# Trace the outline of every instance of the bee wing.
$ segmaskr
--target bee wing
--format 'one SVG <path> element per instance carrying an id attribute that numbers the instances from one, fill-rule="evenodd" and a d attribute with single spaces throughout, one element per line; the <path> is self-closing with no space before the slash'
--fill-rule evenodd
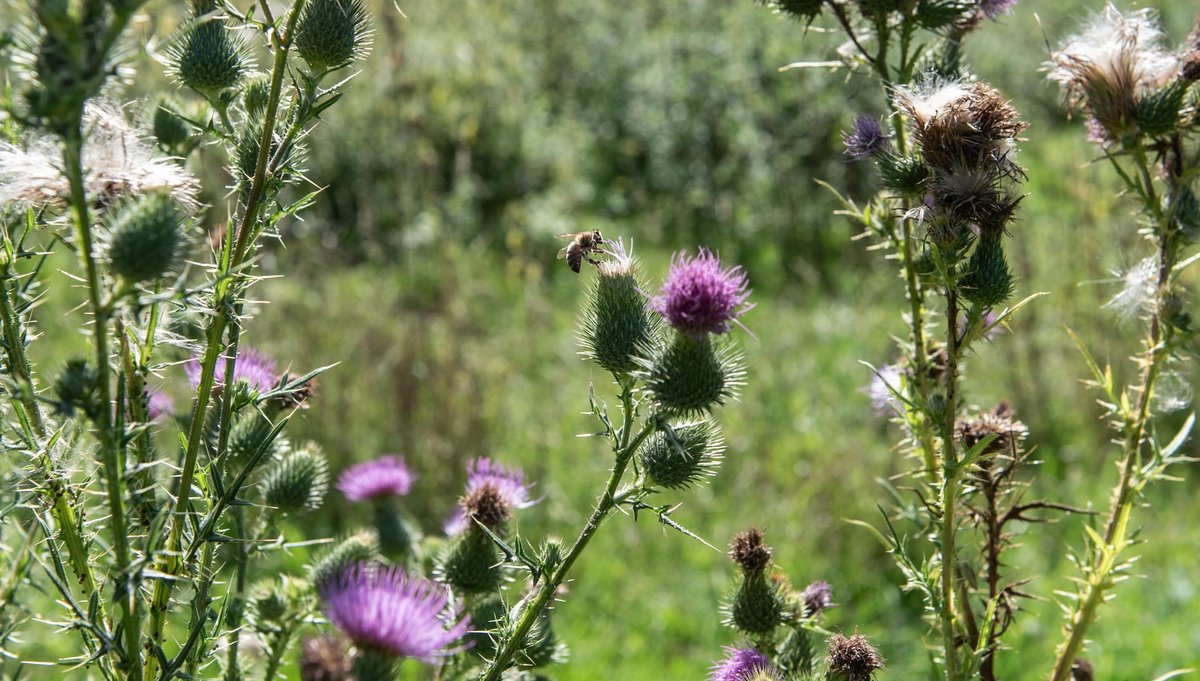
<path id="1" fill-rule="evenodd" d="M 569 244 L 568 246 L 564 247 L 558 252 L 557 259 L 563 259 L 567 257 L 571 247 Z"/>

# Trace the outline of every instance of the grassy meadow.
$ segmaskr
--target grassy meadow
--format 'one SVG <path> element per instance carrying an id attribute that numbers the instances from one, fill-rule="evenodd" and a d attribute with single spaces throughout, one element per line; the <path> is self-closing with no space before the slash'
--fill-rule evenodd
<path id="1" fill-rule="evenodd" d="M 612 518 L 580 560 L 554 623 L 572 651 L 569 664 L 548 670 L 559 681 L 701 679 L 736 634 L 720 622 L 736 569 L 723 552 L 731 534 L 752 524 L 764 529 L 779 566 L 796 585 L 827 579 L 838 605 L 826 621 L 830 629 L 868 634 L 889 661 L 884 680 L 932 678 L 919 596 L 900 592 L 901 576 L 879 541 L 849 519 L 882 525 L 879 508 L 894 505 L 887 482 L 914 465 L 894 451 L 900 430 L 875 414 L 864 391 L 874 367 L 892 361 L 906 303 L 896 269 L 840 216 L 821 178 L 849 197 L 873 192 L 870 173 L 840 156 L 840 132 L 861 111 L 880 112 L 881 96 L 868 82 L 831 69 L 776 70 L 785 63 L 831 59 L 835 34 L 808 32 L 747 0 L 607 3 L 577 0 L 413 1 L 379 5 L 375 46 L 345 101 L 313 135 L 307 166 L 311 182 L 328 186 L 304 221 L 286 224 L 282 243 L 267 249 L 244 340 L 297 372 L 336 362 L 288 435 L 321 443 L 337 470 L 382 453 L 402 453 L 420 477 L 406 509 L 435 532 L 460 491 L 467 459 L 484 455 L 523 466 L 545 500 L 520 515 L 521 534 L 574 538 L 608 475 L 609 451 L 589 433 L 588 390 L 615 402 L 610 376 L 578 357 L 577 320 L 593 271 L 575 275 L 556 259 L 555 233 L 595 228 L 632 241 L 649 282 L 660 282 L 672 252 L 705 244 L 748 270 L 756 308 L 745 317 L 748 378 L 740 398 L 719 414 L 728 445 L 722 470 L 707 487 L 663 496 L 662 503 L 683 503 L 672 517 L 718 550 L 645 518 Z M 1103 422 L 1068 328 L 1124 378 L 1132 375 L 1138 328 L 1103 305 L 1120 288 L 1117 273 L 1148 255 L 1129 202 L 1117 195 L 1117 182 L 1039 70 L 1048 50 L 1100 2 L 1026 2 L 967 44 L 972 73 L 998 86 L 1030 122 L 1018 159 L 1028 172 L 1027 194 L 1009 241 L 1019 297 L 1045 292 L 965 365 L 966 403 L 983 408 L 1010 399 L 1038 449 L 1030 495 L 1105 510 L 1119 452 Z M 1180 482 L 1152 487 L 1134 521 L 1141 527 L 1136 578 L 1123 583 L 1091 632 L 1088 655 L 1101 679 L 1148 681 L 1174 669 L 1200 666 L 1200 474 L 1186 469 Z M 1010 651 L 999 656 L 1000 677 L 1014 681 L 1044 679 L 1062 626 L 1055 595 L 1075 573 L 1069 554 L 1082 543 L 1084 515 L 1025 527 L 1009 573 L 1031 578 Z M 37 318 L 50 343 L 42 364 L 61 362 L 85 343 L 73 330 L 80 290 L 53 289 Z M 337 495 L 302 528 L 306 536 L 336 536 L 371 520 Z M 1180 0 L 1154 3 L 1180 41 L 1197 8 Z M 187 393 L 182 367 L 168 366 L 162 381 L 180 404 Z M 53 628 L 44 627 L 45 641 L 25 641 L 26 651 L 54 652 Z M 1200 377 L 1193 362 L 1175 367 L 1191 384 Z M 1161 418 L 1163 431 L 1181 422 L 1190 408 Z M 145 31 L 166 30 L 170 17 L 147 20 Z M 413 664 L 406 678 L 426 678 Z"/>

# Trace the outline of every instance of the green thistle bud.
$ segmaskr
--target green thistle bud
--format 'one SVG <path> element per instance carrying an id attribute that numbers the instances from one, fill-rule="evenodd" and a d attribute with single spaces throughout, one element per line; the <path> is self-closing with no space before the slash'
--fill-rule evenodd
<path id="1" fill-rule="evenodd" d="M 931 31 L 938 31 L 972 15 L 976 9 L 976 0 L 922 0 L 916 4 L 916 20 L 924 28 Z M 886 0 L 872 0 L 876 2 L 886 2 Z"/>
<path id="2" fill-rule="evenodd" d="M 1178 189 L 1178 196 L 1175 201 L 1174 211 L 1178 225 L 1183 234 L 1189 241 L 1193 241 L 1200 237 L 1200 201 L 1189 185 L 1183 184 Z"/>
<path id="3" fill-rule="evenodd" d="M 186 28 L 187 33 L 181 45 L 175 52 L 174 57 L 176 74 L 184 84 L 207 98 L 214 99 L 221 91 L 236 85 L 244 72 L 244 66 L 240 40 L 225 24 L 224 20 L 219 18 L 201 18 L 193 25 Z"/>
<path id="4" fill-rule="evenodd" d="M 550 613 L 545 611 L 538 617 L 526 638 L 524 645 L 518 654 L 517 665 L 523 668 L 536 668 L 565 662 L 568 652 L 565 644 L 560 643 L 551 625 Z"/>
<path id="5" fill-rule="evenodd" d="M 288 612 L 289 606 L 288 598 L 279 582 L 275 580 L 265 580 L 254 587 L 251 597 L 252 619 L 255 625 L 256 630 L 264 634 L 272 632 L 276 629 L 273 625 L 280 623 Z"/>
<path id="6" fill-rule="evenodd" d="M 1174 130 L 1179 123 L 1185 95 L 1188 89 L 1188 83 L 1177 80 L 1166 87 L 1142 98 L 1136 104 L 1134 110 L 1134 119 L 1140 131 L 1147 136 L 1161 136 Z"/>
<path id="7" fill-rule="evenodd" d="M 310 566 L 310 583 L 318 585 L 337 576 L 347 565 L 374 560 L 378 554 L 378 549 L 375 538 L 370 533 L 360 532 L 343 540 L 317 557 Z"/>
<path id="8" fill-rule="evenodd" d="M 153 113 L 152 128 L 154 136 L 163 149 L 172 154 L 179 156 L 186 155 L 179 152 L 186 149 L 191 139 L 191 131 L 189 125 L 180 115 L 173 103 L 167 100 L 160 100 Z"/>
<path id="9" fill-rule="evenodd" d="M 496 632 L 506 623 L 507 609 L 503 600 L 498 596 L 491 596 L 478 600 L 470 610 L 470 615 L 473 631 L 464 636 L 464 643 L 471 644 L 471 651 L 485 659 L 489 659 L 496 651 Z"/>
<path id="10" fill-rule="evenodd" d="M 563 540 L 558 537 L 552 536 L 545 539 L 540 555 L 542 570 L 548 575 L 553 573 L 562 563 L 566 549 Z"/>
<path id="11" fill-rule="evenodd" d="M 741 357 L 732 344 L 720 337 L 714 339 L 710 334 L 698 339 L 676 332 L 672 340 L 658 351 L 650 360 L 641 362 L 646 368 L 642 373 L 647 389 L 661 409 L 668 413 L 679 415 L 705 414 L 735 396 L 737 387 L 741 385 L 744 371 Z"/>
<path id="12" fill-rule="evenodd" d="M 395 681 L 397 673 L 397 667 L 400 659 L 389 651 L 376 650 L 368 647 L 360 647 L 355 654 L 352 665 L 352 678 L 356 681 Z"/>
<path id="13" fill-rule="evenodd" d="M 261 116 L 266 107 L 269 98 L 270 90 L 270 82 L 268 78 L 264 76 L 260 76 L 253 79 L 246 85 L 243 96 L 243 104 L 247 113 L 252 117 L 256 119 Z"/>
<path id="14" fill-rule="evenodd" d="M 659 486 L 667 488 L 688 488 L 713 475 L 721 461 L 724 447 L 718 427 L 708 420 L 695 423 L 675 426 L 665 424 L 648 438 L 640 450 L 641 465 L 651 480 Z"/>
<path id="15" fill-rule="evenodd" d="M 406 558 L 414 556 L 421 539 L 420 530 L 406 519 L 390 498 L 382 497 L 375 501 L 375 523 L 382 553 L 393 560 L 402 561 Z"/>
<path id="16" fill-rule="evenodd" d="M 732 600 L 727 623 L 739 630 L 754 636 L 763 636 L 771 634 L 783 621 L 785 610 L 784 599 L 778 584 L 761 572 L 744 575 L 743 580 Z"/>
<path id="17" fill-rule="evenodd" d="M 499 564 L 503 561 L 500 553 L 490 538 L 478 531 L 470 530 L 459 535 L 446 549 L 440 557 L 435 568 L 435 577 L 459 592 L 470 593 L 483 593 L 495 591 L 503 583 L 504 575 Z"/>
<path id="18" fill-rule="evenodd" d="M 968 265 L 968 271 L 958 284 L 962 296 L 971 302 L 981 307 L 993 307 L 1003 302 L 1010 297 L 1013 291 L 1012 276 L 1003 252 L 1002 235 L 984 232 L 980 237 Z"/>
<path id="19" fill-rule="evenodd" d="M 783 669 L 802 678 L 806 678 L 812 674 L 816 659 L 816 651 L 813 645 L 810 632 L 802 628 L 793 628 L 781 643 L 775 662 Z"/>
<path id="20" fill-rule="evenodd" d="M 176 262 L 183 239 L 184 216 L 171 198 L 167 194 L 157 193 L 123 205 L 115 212 L 109 223 L 110 234 L 108 252 L 111 269 L 115 275 L 133 283 L 149 281 L 161 278 Z"/>
<path id="21" fill-rule="evenodd" d="M 626 255 L 622 244 L 614 242 L 612 247 L 617 254 L 613 260 L 603 261 L 597 268 L 597 275 L 591 290 L 589 303 L 582 325 L 581 342 L 585 349 L 585 354 L 606 370 L 620 374 L 633 372 L 637 366 L 636 359 L 644 356 L 645 348 L 649 347 L 661 324 L 658 316 L 650 314 L 636 274 L 636 264 L 631 255 Z"/>
<path id="22" fill-rule="evenodd" d="M 267 448 L 261 461 L 265 461 L 275 456 L 280 449 L 280 443 L 271 437 L 273 425 L 267 417 L 258 411 L 248 410 L 237 416 L 229 435 L 226 455 L 231 462 L 244 465 L 263 447 Z M 213 438 L 215 442 L 217 434 L 214 427 Z"/>
<path id="23" fill-rule="evenodd" d="M 929 176 L 929 169 L 922 160 L 914 156 L 901 156 L 889 153 L 877 155 L 877 163 L 883 185 L 890 190 L 902 195 L 913 196 L 920 196 L 924 191 L 924 184 Z"/>
<path id="24" fill-rule="evenodd" d="M 291 452 L 272 464 L 266 471 L 263 481 L 263 497 L 266 504 L 283 513 L 291 513 L 318 509 L 322 504 L 329 485 L 328 461 L 317 445 L 310 443 L 302 448 Z"/>
<path id="25" fill-rule="evenodd" d="M 807 23 L 812 21 L 821 12 L 826 0 L 758 0 L 758 4 L 766 6 L 782 14 L 788 15 Z"/>
<path id="26" fill-rule="evenodd" d="M 99 379 L 96 371 L 87 360 L 75 359 L 67 362 L 55 381 L 54 389 L 59 401 L 58 410 L 70 417 L 77 409 L 88 415 L 95 413 L 97 406 L 95 396 Z"/>
<path id="27" fill-rule="evenodd" d="M 341 68 L 348 65 L 365 50 L 369 37 L 369 28 L 366 11 L 361 0 L 311 0 L 306 6 L 296 28 L 295 45 L 297 51 L 315 72 L 322 72 Z"/>

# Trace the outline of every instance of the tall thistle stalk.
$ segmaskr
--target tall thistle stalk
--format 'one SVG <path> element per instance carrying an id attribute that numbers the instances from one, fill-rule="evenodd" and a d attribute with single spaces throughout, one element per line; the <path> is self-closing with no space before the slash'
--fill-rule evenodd
<path id="1" fill-rule="evenodd" d="M 1053 55 L 1049 67 L 1050 78 L 1063 86 L 1070 106 L 1086 114 L 1090 138 L 1097 143 L 1131 197 L 1136 198 L 1146 227 L 1141 231 L 1155 252 L 1138 269 L 1146 274 L 1128 277 L 1127 289 L 1113 299 L 1113 305 L 1128 315 L 1140 315 L 1144 323 L 1143 350 L 1133 358 L 1138 373 L 1135 383 L 1120 387 L 1108 366 L 1101 368 L 1076 338 L 1093 373 L 1094 384 L 1102 393 L 1107 415 L 1120 435 L 1119 477 L 1113 489 L 1103 533 L 1089 528 L 1078 588 L 1070 605 L 1050 679 L 1066 681 L 1083 650 L 1088 631 L 1109 593 L 1133 562 L 1124 555 L 1131 543 L 1131 514 L 1146 484 L 1165 478 L 1167 466 L 1187 459 L 1178 453 L 1193 424 L 1191 417 L 1167 444 L 1160 440 L 1153 426 L 1156 391 L 1167 365 L 1195 334 L 1190 317 L 1180 308 L 1184 293 L 1179 274 L 1196 258 L 1180 261 L 1182 250 L 1195 243 L 1200 224 L 1200 211 L 1191 185 L 1199 166 L 1194 134 L 1200 124 L 1188 96 L 1200 78 L 1200 23 L 1183 50 L 1167 49 L 1157 16 L 1149 10 L 1122 14 L 1110 5 L 1080 34 L 1071 38 Z"/>

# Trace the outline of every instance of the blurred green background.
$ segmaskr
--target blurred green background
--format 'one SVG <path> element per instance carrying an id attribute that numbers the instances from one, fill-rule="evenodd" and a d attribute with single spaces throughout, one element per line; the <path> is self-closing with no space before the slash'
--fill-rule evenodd
<path id="1" fill-rule="evenodd" d="M 905 299 L 897 274 L 842 217 L 818 177 L 852 197 L 874 191 L 869 167 L 843 160 L 839 133 L 860 112 L 881 113 L 882 94 L 871 80 L 828 69 L 777 71 L 782 64 L 831 59 L 841 34 L 799 26 L 745 0 L 590 2 L 586 0 L 403 0 L 403 16 L 388 2 L 377 3 L 375 47 L 346 96 L 312 137 L 307 177 L 326 188 L 305 220 L 285 226 L 284 244 L 266 252 L 264 281 L 244 339 L 298 372 L 340 361 L 320 382 L 317 398 L 289 432 L 322 443 L 338 469 L 383 452 L 401 452 L 422 477 L 407 506 L 434 530 L 455 501 L 470 457 L 489 456 L 524 466 L 546 500 L 520 517 L 521 533 L 572 537 L 585 520 L 610 464 L 603 443 L 575 437 L 595 429 L 586 411 L 589 381 L 612 400 L 610 378 L 577 356 L 575 324 L 591 270 L 577 276 L 555 259 L 558 233 L 592 228 L 633 241 L 651 282 L 658 282 L 673 251 L 707 245 L 748 270 L 757 306 L 745 319 L 749 378 L 741 399 L 719 414 L 729 441 L 726 464 L 710 486 L 662 500 L 684 502 L 674 518 L 719 548 L 748 524 L 764 527 L 781 569 L 798 585 L 820 578 L 832 582 L 838 606 L 828 620 L 832 629 L 865 633 L 883 650 L 892 680 L 929 677 L 919 599 L 896 589 L 901 577 L 875 538 L 846 519 L 880 520 L 877 506 L 891 503 L 880 481 L 909 467 L 892 449 L 899 432 L 875 416 L 862 390 L 873 366 L 892 360 Z M 1038 69 L 1048 53 L 1099 1 L 1026 2 L 967 44 L 973 74 L 1000 87 L 1031 123 L 1018 160 L 1029 170 L 1028 195 L 1010 241 L 1019 294 L 1048 291 L 967 364 L 966 400 L 985 409 L 1007 397 L 1029 427 L 1040 458 L 1031 493 L 1082 506 L 1106 507 L 1116 459 L 1067 327 L 1128 379 L 1139 328 L 1101 307 L 1119 288 L 1114 274 L 1147 254 L 1130 202 L 1118 198 L 1113 177 Z M 555 679 L 698 679 L 736 636 L 721 625 L 719 607 L 732 588 L 733 566 L 724 555 L 648 520 L 617 517 L 605 526 L 580 563 L 555 625 L 572 650 L 571 664 L 551 670 Z M 1136 517 L 1142 529 L 1138 578 L 1123 584 L 1092 631 L 1089 653 L 1099 678 L 1141 680 L 1200 663 L 1200 505 L 1194 473 L 1183 482 L 1154 488 Z M 1070 588 L 1068 550 L 1081 544 L 1081 518 L 1027 528 L 1010 569 L 1046 600 L 1027 602 L 999 664 L 1004 679 L 1044 678 L 1061 626 L 1054 591 Z M 333 497 L 304 531 L 333 536 L 370 518 Z M 1155 2 L 1177 42 L 1194 20 L 1194 2 Z M 49 337 L 72 322 L 64 311 L 39 318 Z M 168 389 L 183 397 L 183 371 L 165 372 Z M 157 15 L 138 28 L 149 35 L 171 24 Z"/>

